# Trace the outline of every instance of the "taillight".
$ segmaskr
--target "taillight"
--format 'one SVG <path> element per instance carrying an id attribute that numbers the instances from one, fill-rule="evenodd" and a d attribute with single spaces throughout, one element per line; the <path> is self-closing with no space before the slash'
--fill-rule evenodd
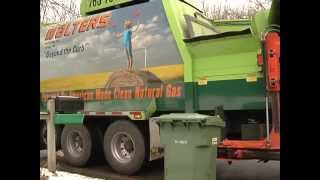
<path id="1" fill-rule="evenodd" d="M 130 112 L 130 114 L 132 114 L 135 120 L 136 119 L 141 119 L 142 117 L 142 113 L 140 112 Z"/>

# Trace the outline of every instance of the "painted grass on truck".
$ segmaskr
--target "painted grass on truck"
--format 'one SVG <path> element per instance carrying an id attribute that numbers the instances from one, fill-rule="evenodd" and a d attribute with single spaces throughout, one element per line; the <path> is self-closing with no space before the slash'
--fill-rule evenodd
<path id="1" fill-rule="evenodd" d="M 98 73 L 83 75 L 74 76 L 59 78 L 57 78 L 41 81 L 40 86 L 40 92 L 49 92 L 66 91 L 75 90 L 88 89 L 103 88 L 105 85 L 112 72 L 102 72 Z M 183 64 L 179 64 L 175 65 L 171 65 L 156 67 L 146 69 L 154 74 L 163 81 L 174 81 L 179 79 L 183 79 Z"/>

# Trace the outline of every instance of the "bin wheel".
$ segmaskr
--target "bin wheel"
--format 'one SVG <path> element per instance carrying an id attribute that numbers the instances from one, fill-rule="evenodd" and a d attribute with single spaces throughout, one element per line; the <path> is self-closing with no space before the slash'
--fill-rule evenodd
<path id="1" fill-rule="evenodd" d="M 65 160 L 70 164 L 74 166 L 81 166 L 79 167 L 86 165 L 91 155 L 92 147 L 92 140 L 89 129 L 86 126 L 82 125 L 66 125 L 63 129 L 61 137 L 61 141 L 62 151 L 63 151 Z"/>
<path id="2" fill-rule="evenodd" d="M 145 145 L 144 138 L 141 132 L 136 125 L 128 121 L 124 120 L 119 120 L 121 121 L 116 121 L 109 126 L 106 131 L 104 137 L 104 151 L 105 157 L 111 168 L 119 173 L 128 175 L 132 175 L 140 170 L 144 162 L 145 158 Z"/>

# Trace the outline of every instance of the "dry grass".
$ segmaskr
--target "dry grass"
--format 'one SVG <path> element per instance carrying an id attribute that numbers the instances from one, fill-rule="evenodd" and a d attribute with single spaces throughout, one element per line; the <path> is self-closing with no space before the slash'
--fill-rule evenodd
<path id="1" fill-rule="evenodd" d="M 109 72 L 102 72 L 104 73 L 100 73 L 92 74 L 75 76 L 69 77 L 59 78 L 41 81 L 40 84 L 40 88 L 41 92 L 47 92 L 69 90 L 86 89 L 90 89 L 99 88 L 104 86 L 106 81 L 109 77 L 112 74 Z"/>
<path id="2" fill-rule="evenodd" d="M 68 77 L 58 78 L 47 80 L 41 81 L 40 84 L 40 91 L 43 92 L 67 91 L 74 90 L 84 89 L 88 89 L 103 88 L 105 85 L 112 72 L 104 72 L 100 73 L 90 74 L 85 75 L 81 75 Z M 163 81 L 170 81 L 175 80 L 179 78 L 183 78 L 183 64 L 178 64 L 180 65 L 172 65 L 149 68 L 147 70 L 153 73 L 159 78 Z"/>
<path id="3" fill-rule="evenodd" d="M 176 65 L 172 65 L 156 67 L 148 69 L 148 70 L 154 74 L 163 81 L 168 81 L 175 80 L 179 78 L 183 78 L 184 69 L 183 68 L 183 64 L 180 64 Z"/>

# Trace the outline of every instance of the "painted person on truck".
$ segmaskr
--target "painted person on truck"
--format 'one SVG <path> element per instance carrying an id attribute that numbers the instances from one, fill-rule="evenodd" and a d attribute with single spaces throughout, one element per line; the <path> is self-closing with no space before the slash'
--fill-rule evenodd
<path id="1" fill-rule="evenodd" d="M 133 61 L 132 44 L 132 32 L 138 31 L 137 30 L 139 25 L 138 24 L 134 31 L 133 29 L 132 31 L 133 24 L 130 20 L 126 20 L 124 23 L 124 29 L 123 33 L 119 33 L 118 32 L 117 37 L 119 37 L 123 35 L 123 41 L 124 49 L 128 59 L 128 69 L 129 71 L 133 70 Z"/>

